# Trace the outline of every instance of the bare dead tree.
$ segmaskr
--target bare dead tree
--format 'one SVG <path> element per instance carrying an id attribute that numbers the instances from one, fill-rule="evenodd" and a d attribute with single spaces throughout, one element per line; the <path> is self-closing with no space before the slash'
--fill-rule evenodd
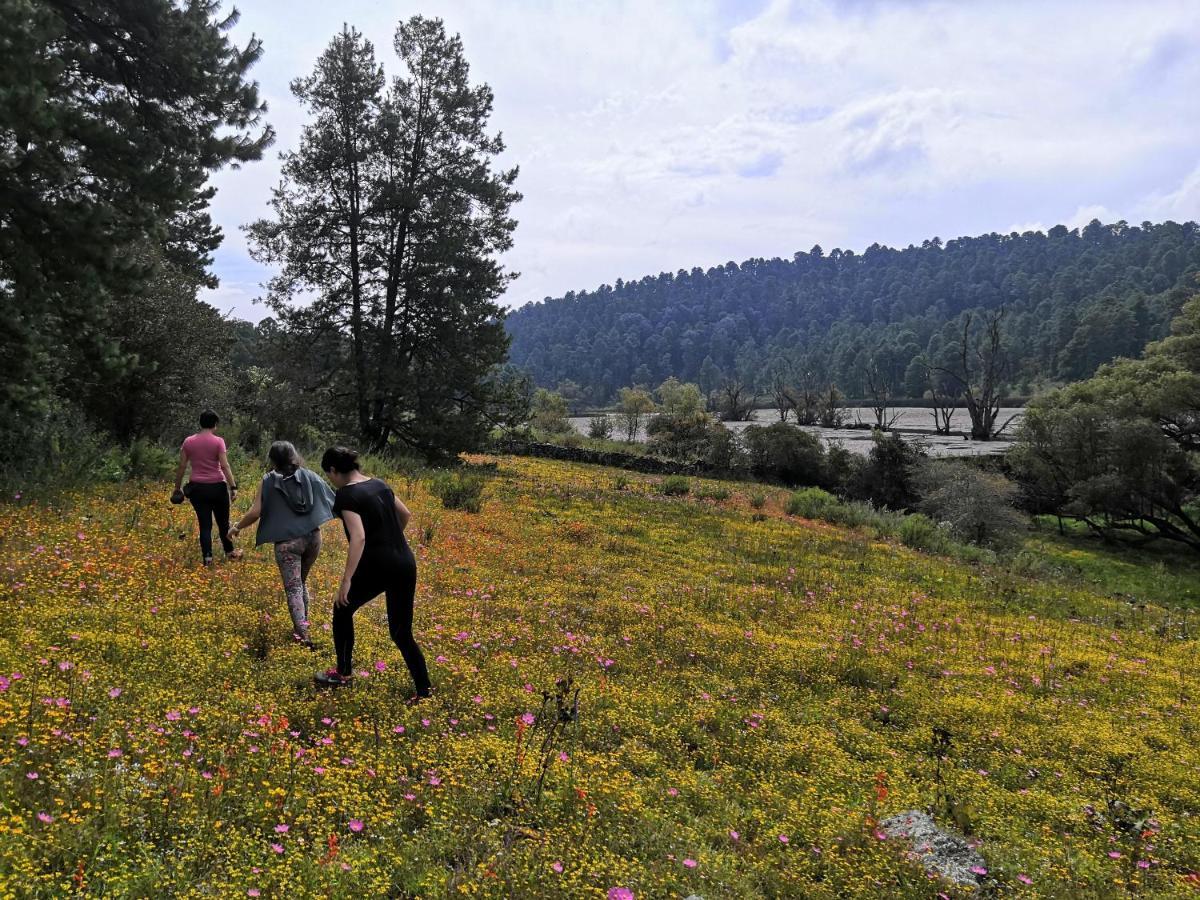
<path id="1" fill-rule="evenodd" d="M 935 424 L 935 430 L 937 434 L 949 435 L 953 416 L 959 404 L 960 395 L 948 385 L 946 379 L 937 372 L 936 368 L 926 362 L 924 364 L 926 380 L 933 404 L 932 411 Z"/>
<path id="2" fill-rule="evenodd" d="M 821 416 L 822 400 L 823 400 L 822 391 L 816 387 L 811 373 L 805 373 L 798 388 L 795 393 L 796 400 L 795 413 L 797 424 L 810 426 L 818 424 Z"/>
<path id="3" fill-rule="evenodd" d="M 746 421 L 753 412 L 753 393 L 740 378 L 734 377 L 726 380 L 720 388 L 719 397 L 720 410 L 719 415 L 722 421 Z"/>
<path id="4" fill-rule="evenodd" d="M 817 409 L 817 421 L 822 427 L 834 429 L 842 427 L 845 423 L 845 410 L 843 406 L 844 399 L 841 393 L 834 384 L 830 384 L 826 392 L 822 392 Z"/>
<path id="5" fill-rule="evenodd" d="M 871 408 L 875 416 L 875 427 L 882 430 L 887 430 L 894 426 L 900 415 L 891 405 L 892 392 L 890 383 L 880 370 L 876 364 L 872 363 L 865 371 L 867 387 L 872 401 Z"/>
<path id="6" fill-rule="evenodd" d="M 796 410 L 798 401 L 796 388 L 793 387 L 782 373 L 778 373 L 773 377 L 772 388 L 772 396 L 775 407 L 778 413 L 780 422 L 786 422 L 789 412 Z"/>
<path id="7" fill-rule="evenodd" d="M 1006 310 L 1003 306 L 993 314 L 984 314 L 982 328 L 972 332 L 974 316 L 971 312 L 965 313 L 957 369 L 937 365 L 933 370 L 944 375 L 959 388 L 971 420 L 971 438 L 975 440 L 992 440 L 1001 435 L 1016 416 L 1011 417 L 997 428 L 1001 401 L 1000 390 L 1002 382 L 1009 370 L 1009 360 L 1003 345 L 1002 323 Z"/>

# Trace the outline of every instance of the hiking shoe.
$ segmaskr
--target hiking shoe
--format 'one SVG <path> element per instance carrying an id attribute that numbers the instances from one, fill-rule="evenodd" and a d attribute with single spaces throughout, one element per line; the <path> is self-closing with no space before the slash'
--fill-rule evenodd
<path id="1" fill-rule="evenodd" d="M 202 563 L 202 567 L 209 568 L 213 567 L 214 563 L 213 557 L 209 556 L 210 557 L 204 557 Z"/>
<path id="2" fill-rule="evenodd" d="M 417 693 L 409 697 L 405 702 L 407 706 L 415 706 L 423 701 L 432 698 L 433 692 L 431 687 L 426 693 Z"/>
<path id="3" fill-rule="evenodd" d="M 226 560 L 235 561 L 242 559 L 244 555 L 244 551 L 239 548 L 225 554 Z"/>
<path id="4" fill-rule="evenodd" d="M 345 686 L 350 684 L 351 676 L 342 676 L 335 668 L 331 668 L 322 673 L 318 673 L 314 676 L 314 680 L 318 686 L 333 687 L 333 688 Z"/>

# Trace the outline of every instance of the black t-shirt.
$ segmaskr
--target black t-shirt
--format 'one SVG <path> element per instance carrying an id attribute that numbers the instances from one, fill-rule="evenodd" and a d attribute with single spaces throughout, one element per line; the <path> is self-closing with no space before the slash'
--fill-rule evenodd
<path id="1" fill-rule="evenodd" d="M 377 550 L 394 552 L 406 550 L 407 546 L 396 507 L 394 494 L 388 485 L 380 479 L 374 478 L 365 481 L 345 485 L 337 490 L 332 510 L 340 518 L 342 511 L 352 511 L 361 517 L 365 533 L 365 547 L 367 551 Z"/>

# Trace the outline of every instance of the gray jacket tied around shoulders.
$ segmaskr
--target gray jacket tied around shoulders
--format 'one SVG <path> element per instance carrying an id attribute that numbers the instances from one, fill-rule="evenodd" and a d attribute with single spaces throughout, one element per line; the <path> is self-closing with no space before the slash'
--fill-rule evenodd
<path id="1" fill-rule="evenodd" d="M 333 491 L 320 476 L 305 468 L 300 468 L 287 477 L 275 471 L 266 473 L 263 478 L 261 492 L 261 518 L 256 535 L 256 545 L 286 541 L 309 533 L 334 517 L 332 509 L 334 498 Z"/>

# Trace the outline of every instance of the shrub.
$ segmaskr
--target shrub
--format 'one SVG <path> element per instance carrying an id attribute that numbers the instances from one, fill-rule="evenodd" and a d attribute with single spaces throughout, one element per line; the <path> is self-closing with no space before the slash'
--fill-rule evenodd
<path id="1" fill-rule="evenodd" d="M 825 487 L 841 496 L 851 493 L 851 489 L 866 461 L 862 456 L 851 451 L 839 443 L 832 443 L 826 447 L 825 462 Z"/>
<path id="2" fill-rule="evenodd" d="M 949 544 L 949 538 L 945 531 L 932 520 L 921 513 L 915 513 L 904 517 L 898 528 L 898 537 L 903 544 L 913 549 L 934 553 L 940 553 L 945 552 Z"/>
<path id="3" fill-rule="evenodd" d="M 1005 548 L 1015 543 L 1019 532 L 1025 524 L 1025 518 L 1011 506 L 1017 490 L 1003 475 L 981 471 L 961 462 L 930 461 L 919 470 L 916 480 L 922 499 L 919 504 L 920 510 L 936 521 L 946 523 L 953 535 L 959 540 L 984 547 Z"/>
<path id="4" fill-rule="evenodd" d="M 745 461 L 737 437 L 731 430 L 722 426 L 702 411 L 675 414 L 661 413 L 650 420 L 646 427 L 649 449 L 663 457 L 691 464 L 699 463 L 721 472 L 731 473 L 745 470 Z"/>
<path id="5" fill-rule="evenodd" d="M 786 514 L 812 519 L 823 519 L 831 508 L 840 503 L 835 496 L 820 488 L 806 488 L 795 492 L 789 497 L 786 506 Z"/>
<path id="6" fill-rule="evenodd" d="M 611 439 L 614 429 L 614 424 L 612 418 L 607 415 L 601 415 L 591 418 L 588 424 L 588 436 L 593 439 L 600 440 L 607 440 Z"/>
<path id="7" fill-rule="evenodd" d="M 744 474 L 748 468 L 748 461 L 739 434 L 715 422 L 711 422 L 707 430 L 701 461 L 714 471 L 733 476 Z"/>
<path id="8" fill-rule="evenodd" d="M 698 497 L 704 499 L 711 499 L 717 501 L 721 501 L 728 500 L 731 495 L 730 490 L 722 485 L 718 485 L 710 487 L 701 487 L 697 492 Z"/>
<path id="9" fill-rule="evenodd" d="M 539 387 L 534 394 L 532 406 L 532 417 L 531 424 L 536 430 L 553 435 L 568 434 L 574 430 L 567 418 L 568 412 L 568 406 L 566 400 L 557 393 Z"/>
<path id="10" fill-rule="evenodd" d="M 78 486 L 106 476 L 99 470 L 107 467 L 105 441 L 91 426 L 82 412 L 73 406 L 55 406 L 39 417 L 7 423 L 0 431 L 0 482 L 6 490 L 15 489 L 26 491 L 39 488 L 57 490 Z"/>
<path id="11" fill-rule="evenodd" d="M 749 503 L 753 509 L 760 510 L 764 508 L 767 500 L 767 494 L 763 491 L 759 489 L 754 489 L 748 496 Z"/>
<path id="12" fill-rule="evenodd" d="M 831 523 L 851 528 L 857 528 L 867 525 L 877 525 L 882 521 L 878 511 L 871 504 L 864 501 L 851 501 L 836 504 L 828 508 L 822 517 Z"/>
<path id="13" fill-rule="evenodd" d="M 138 439 L 131 444 L 127 453 L 126 474 L 132 478 L 163 478 L 171 473 L 178 459 L 178 453 L 143 439 Z"/>
<path id="14" fill-rule="evenodd" d="M 920 444 L 908 441 L 897 434 L 884 435 L 875 431 L 871 448 L 865 462 L 858 467 L 847 483 L 847 490 L 851 496 L 893 509 L 906 510 L 915 508 L 918 498 L 916 479 L 918 471 L 927 458 L 926 452 Z"/>
<path id="15" fill-rule="evenodd" d="M 825 483 L 825 456 L 823 446 L 819 438 L 794 426 L 783 423 L 776 423 L 766 427 L 748 426 L 743 432 L 750 468 L 754 475 L 765 480 L 780 482 L 789 486 L 818 485 Z"/>
<path id="16" fill-rule="evenodd" d="M 665 478 L 660 485 L 660 490 L 664 495 L 671 496 L 678 496 L 687 495 L 690 491 L 690 481 L 684 476 L 673 475 Z"/>
<path id="17" fill-rule="evenodd" d="M 459 509 L 473 513 L 480 512 L 483 500 L 482 495 L 486 480 L 483 476 L 475 473 L 464 473 L 441 471 L 434 475 L 430 483 L 430 492 L 439 498 L 446 509 Z"/>

